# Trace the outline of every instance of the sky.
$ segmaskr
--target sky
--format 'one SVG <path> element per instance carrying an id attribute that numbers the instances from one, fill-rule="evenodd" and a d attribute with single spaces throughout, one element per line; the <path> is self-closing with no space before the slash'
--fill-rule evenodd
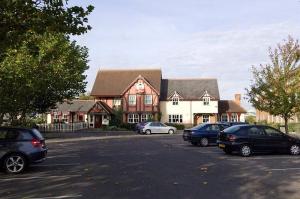
<path id="1" fill-rule="evenodd" d="M 290 35 L 296 39 L 300 39 L 300 0 L 294 0 L 159 0 L 69 0 L 69 4 L 83 6 L 92 5 L 96 8 L 89 17 L 89 23 L 92 27 L 91 31 L 84 35 L 73 37 L 78 43 L 89 48 L 89 69 L 86 73 L 87 77 L 87 91 L 91 91 L 98 69 L 109 69 L 162 68 L 163 78 L 217 78 L 221 99 L 233 99 L 235 93 L 241 93 L 244 97 L 252 79 L 251 67 L 269 63 L 268 51 L 270 47 L 274 48 Z M 251 105 L 243 99 L 243 106 L 247 109 L 251 109 Z"/>

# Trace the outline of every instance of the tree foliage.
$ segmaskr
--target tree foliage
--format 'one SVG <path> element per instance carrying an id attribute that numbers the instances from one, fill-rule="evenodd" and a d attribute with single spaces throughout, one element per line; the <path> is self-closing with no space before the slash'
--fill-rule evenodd
<path id="1" fill-rule="evenodd" d="M 87 63 L 88 52 L 86 48 L 78 46 L 75 42 L 70 42 L 67 36 L 60 34 L 49 34 L 45 33 L 44 35 L 33 35 L 30 40 L 23 41 L 19 47 L 14 49 L 10 48 L 7 52 L 4 60 L 2 61 L 0 69 L 0 97 L 1 95 L 0 109 L 2 113 L 8 113 L 12 116 L 34 112 L 41 113 L 47 111 L 49 107 L 53 107 L 58 101 L 63 101 L 63 99 L 69 99 L 77 96 L 84 91 L 86 85 L 84 71 L 88 68 Z M 30 46 L 35 43 L 34 47 Z"/>
<path id="2" fill-rule="evenodd" d="M 70 7 L 67 0 L 7 0 L 1 1 L 0 8 L 0 124 L 4 114 L 8 113 L 12 121 L 18 118 L 25 118 L 28 114 L 45 112 L 59 102 L 65 99 L 70 99 L 83 93 L 86 85 L 84 72 L 88 69 L 87 62 L 88 55 L 87 48 L 78 45 L 70 40 L 69 35 L 79 35 L 87 32 L 91 28 L 88 24 L 87 16 L 93 11 L 93 5 L 86 8 L 75 6 Z"/>
<path id="3" fill-rule="evenodd" d="M 270 114 L 283 117 L 285 121 L 285 128 L 288 133 L 288 120 L 300 111 L 300 70 L 299 65 L 300 53 L 300 49 L 298 41 L 289 36 L 288 40 L 285 40 L 283 44 L 278 44 L 276 48 L 272 49 L 270 47 L 269 51 L 270 63 L 266 64 L 262 64 L 258 67 L 252 67 L 253 79 L 250 89 L 247 90 L 249 99 L 253 106 L 259 110 L 269 112 Z"/>

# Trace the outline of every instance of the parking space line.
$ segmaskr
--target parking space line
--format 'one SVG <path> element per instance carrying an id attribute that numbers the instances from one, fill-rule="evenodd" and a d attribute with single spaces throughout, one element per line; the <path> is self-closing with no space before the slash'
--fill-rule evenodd
<path id="1" fill-rule="evenodd" d="M 45 164 L 33 165 L 30 167 L 46 167 L 61 166 L 78 166 L 82 164 L 78 163 L 74 163 L 72 164 Z"/>
<path id="2" fill-rule="evenodd" d="M 272 171 L 282 171 L 295 170 L 300 170 L 300 168 L 284 168 L 278 169 L 280 168 L 276 169 L 269 169 Z"/>
<path id="3" fill-rule="evenodd" d="M 69 178 L 76 177 L 80 177 L 83 175 L 63 175 L 59 176 L 40 176 L 28 177 L 24 177 L 8 178 L 0 179 L 0 183 L 2 180 L 3 182 L 7 181 L 20 180 L 29 180 L 38 179 L 53 178 Z"/>
<path id="4" fill-rule="evenodd" d="M 68 195 L 56 196 L 45 197 L 37 198 L 30 198 L 33 199 L 58 199 L 73 198 L 78 198 L 83 196 L 79 194 L 78 195 L 70 194 L 72 195 Z"/>

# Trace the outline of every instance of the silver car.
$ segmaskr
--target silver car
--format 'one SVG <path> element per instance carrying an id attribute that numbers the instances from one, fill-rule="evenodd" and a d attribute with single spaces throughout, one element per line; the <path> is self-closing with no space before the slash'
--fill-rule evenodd
<path id="1" fill-rule="evenodd" d="M 166 133 L 171 134 L 175 133 L 177 129 L 175 127 L 169 126 L 166 125 L 160 122 L 149 122 L 143 127 L 142 131 L 143 133 L 148 135 L 158 133 Z"/>

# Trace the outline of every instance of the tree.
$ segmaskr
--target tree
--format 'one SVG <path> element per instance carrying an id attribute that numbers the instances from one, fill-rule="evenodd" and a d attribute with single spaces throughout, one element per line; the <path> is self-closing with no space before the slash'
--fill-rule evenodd
<path id="1" fill-rule="evenodd" d="M 93 11 L 94 7 L 90 5 L 85 9 L 78 6 L 68 7 L 68 0 L 6 0 L 0 2 L 0 61 L 2 60 L 7 49 L 13 46 L 14 47 L 18 46 L 21 41 L 26 40 L 29 32 L 39 34 L 43 34 L 47 32 L 79 35 L 85 33 L 92 28 L 87 24 L 88 22 L 87 16 Z"/>
<path id="2" fill-rule="evenodd" d="M 82 100 L 94 100 L 94 97 L 90 95 L 90 92 L 86 92 L 88 93 L 82 93 L 79 95 L 79 99 Z"/>
<path id="3" fill-rule="evenodd" d="M 288 132 L 288 120 L 300 111 L 300 69 L 298 64 L 300 59 L 300 49 L 298 41 L 289 36 L 288 40 L 284 40 L 285 43 L 276 45 L 278 46 L 274 49 L 269 49 L 270 64 L 262 64 L 258 67 L 252 67 L 253 76 L 253 80 L 251 85 L 247 92 L 249 99 L 253 106 L 259 110 L 268 112 L 273 115 L 283 117 L 285 124 L 285 131 Z"/>
<path id="4" fill-rule="evenodd" d="M 1 62 L 0 73 L 0 114 L 9 113 L 12 122 L 17 121 L 17 116 L 21 116 L 20 120 L 25 119 L 27 114 L 36 113 L 42 113 L 46 111 L 51 107 L 54 107 L 56 103 L 65 99 L 70 99 L 78 95 L 84 91 L 86 85 L 84 71 L 88 69 L 87 62 L 88 53 L 86 48 L 78 46 L 75 42 L 70 42 L 68 37 L 62 34 L 50 34 L 46 33 L 43 35 L 32 35 L 30 39 L 24 41 L 16 48 L 10 48 L 6 53 L 5 59 Z"/>

